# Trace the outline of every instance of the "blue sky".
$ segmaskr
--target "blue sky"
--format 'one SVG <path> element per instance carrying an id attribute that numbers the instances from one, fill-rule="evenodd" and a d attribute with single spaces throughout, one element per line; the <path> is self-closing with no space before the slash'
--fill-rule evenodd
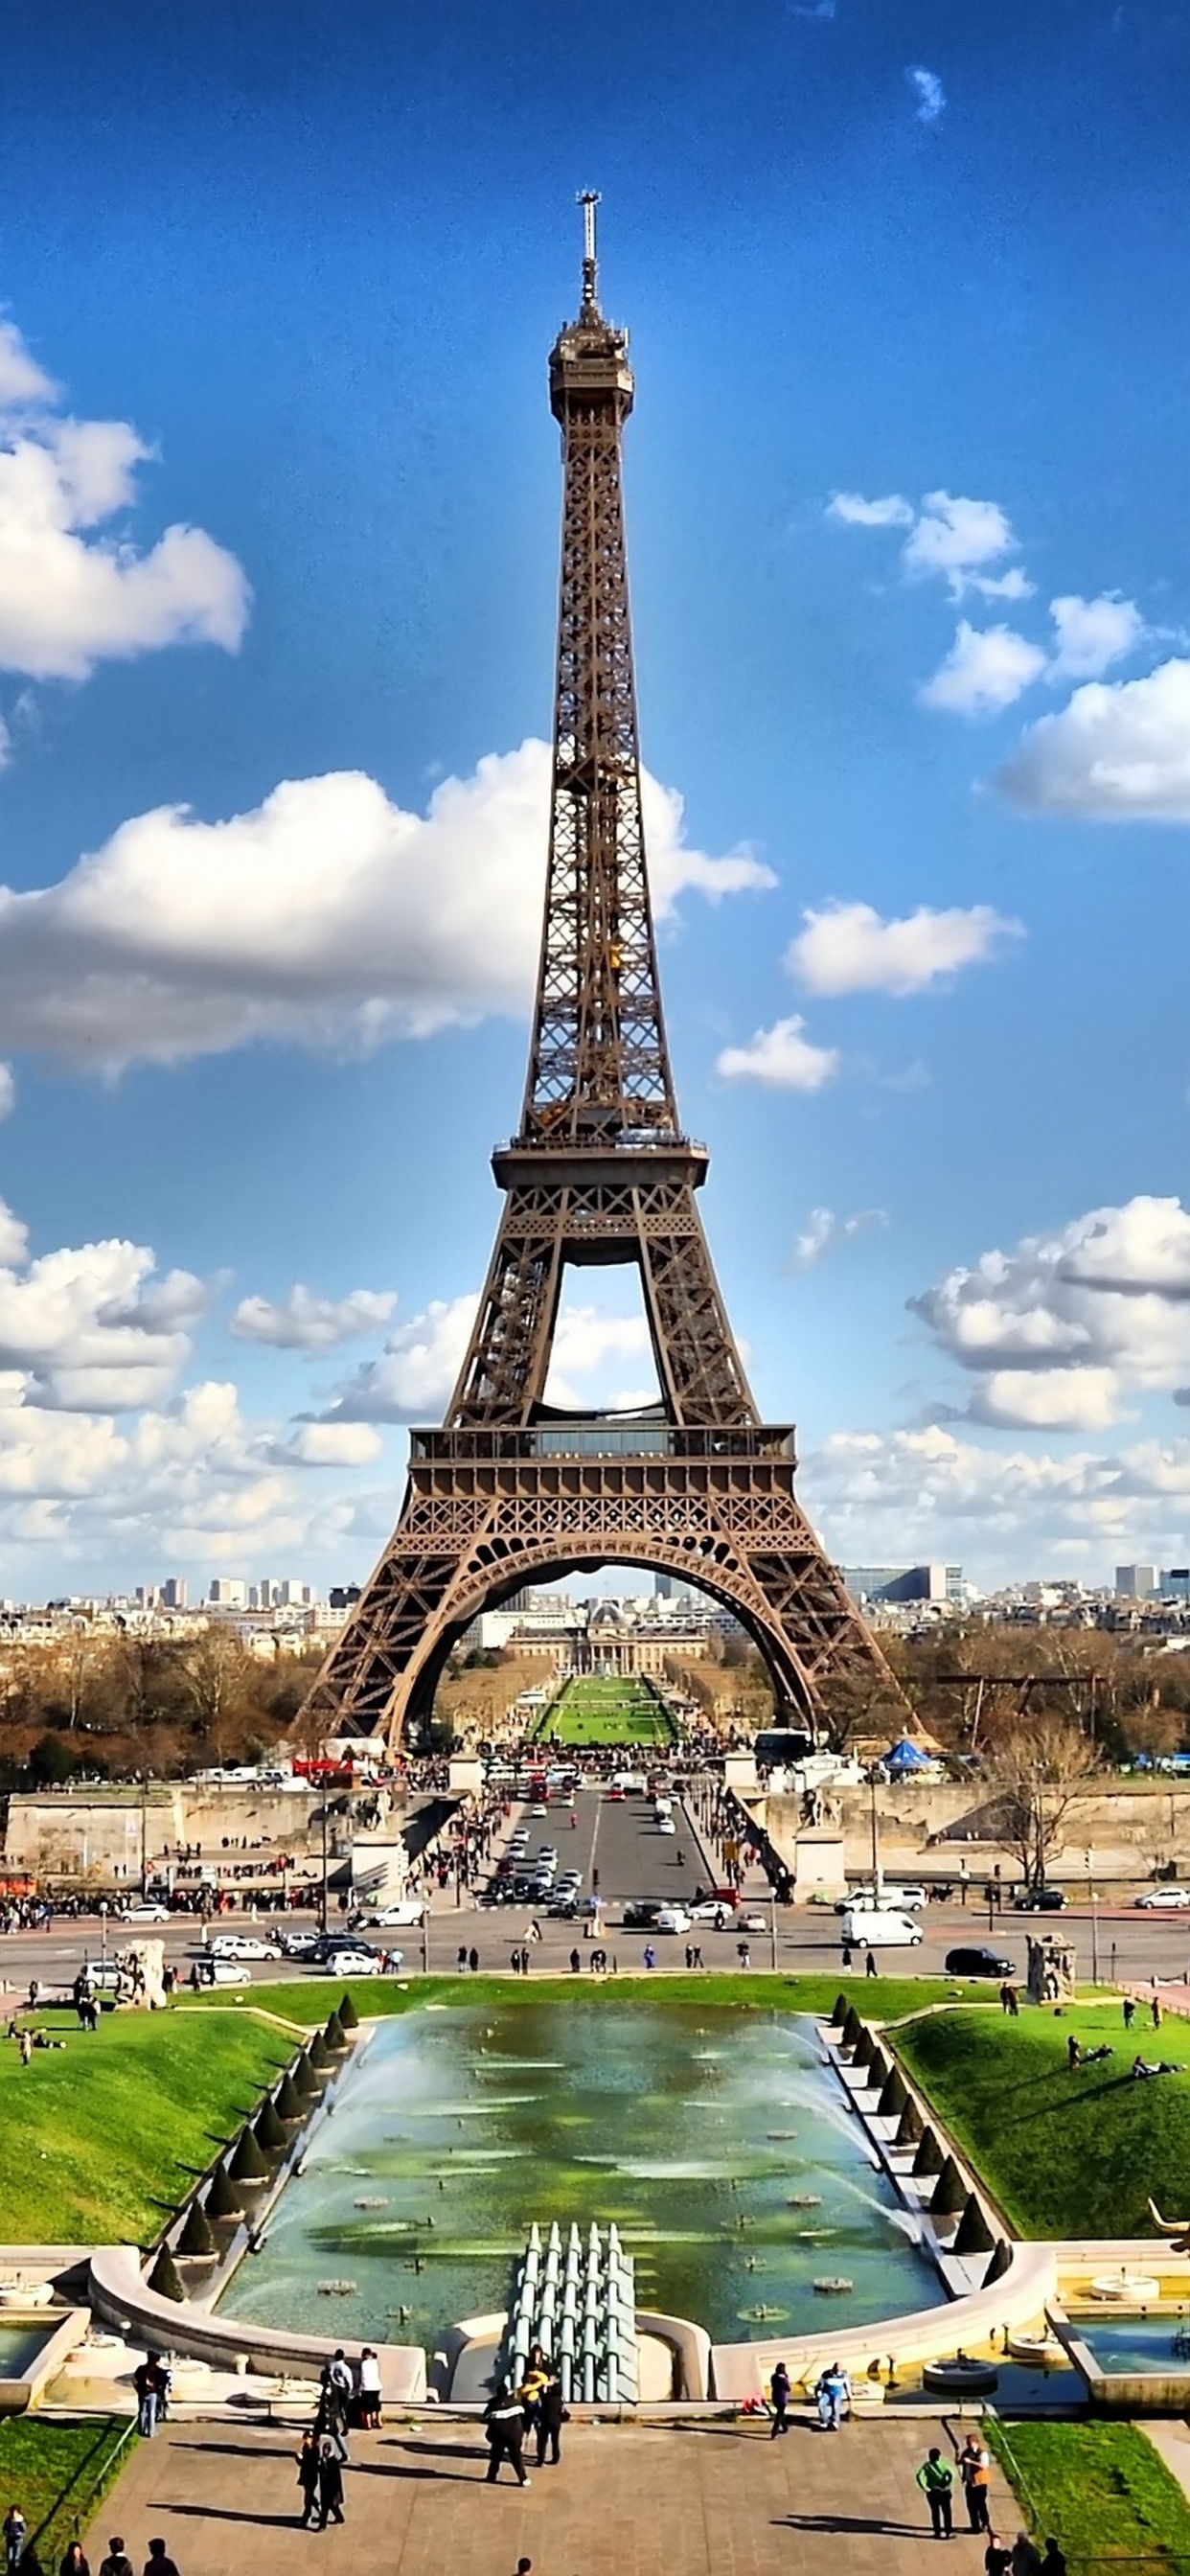
<path id="1" fill-rule="evenodd" d="M 9 27 L 0 115 L 0 877 L 0 1191 L 0 1591 L 22 1595 L 220 1571 L 362 1577 L 398 1509 L 406 1420 L 440 1412 L 497 1214 L 485 1156 L 518 1112 L 541 872 L 559 487 L 544 359 L 577 289 L 576 188 L 599 186 L 604 306 L 631 329 L 639 398 L 625 458 L 641 704 L 671 1039 L 686 1120 L 713 1148 L 706 1221 L 762 1406 L 799 1424 L 805 1502 L 845 1561 L 959 1558 L 978 1583 L 1190 1552 L 1190 1218 L 1180 1205 L 1188 1132 L 1186 825 L 1190 822 L 1190 362 L 1186 341 L 1190 14 L 1158 0 L 940 0 L 631 7 L 264 4 L 77 14 L 50 0 Z M 564 1394 L 611 1401 L 649 1382 L 628 1284 L 577 1277 L 558 1362 Z"/>

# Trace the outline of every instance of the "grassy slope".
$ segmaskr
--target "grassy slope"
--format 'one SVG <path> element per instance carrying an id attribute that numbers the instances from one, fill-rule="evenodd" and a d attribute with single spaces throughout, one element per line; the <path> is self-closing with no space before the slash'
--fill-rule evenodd
<path id="1" fill-rule="evenodd" d="M 1072 2572 L 1082 2563 L 1099 2567 L 1111 2564 L 1132 2576 L 1143 2576 L 1176 2564 L 1190 2564 L 1190 2507 L 1173 2477 L 1140 2431 L 1130 2425 L 1091 2421 L 1075 2424 L 1023 2422 L 1005 2426 L 986 2418 L 984 2429 L 1017 2493 L 1035 2534 L 1056 2536 L 1070 2558 Z"/>
<path id="2" fill-rule="evenodd" d="M 527 1979 L 486 1975 L 349 1981 L 347 1986 L 325 1979 L 253 1987 L 252 2002 L 302 2028 L 322 2023 L 342 1994 L 349 1991 L 361 2018 L 378 2018 L 432 2005 L 529 2004 L 542 1986 L 566 1986 L 581 2003 L 611 2009 L 625 1994 L 625 1978 L 572 1980 L 566 1973 L 551 1977 L 533 1971 Z M 987 2001 L 986 1989 L 950 1984 L 943 1980 L 881 1978 L 877 1981 L 826 1975 L 784 1976 L 756 1970 L 748 1973 L 650 1974 L 647 1980 L 650 2001 L 703 1999 L 712 2004 L 819 2014 L 829 2012 L 840 1990 L 871 2018 L 894 2019 L 946 2000 Z M 226 1999 L 197 1998 L 187 2008 L 201 2014 L 226 2007 Z M 627 1989 L 635 2001 L 641 1977 L 634 1975 Z"/>
<path id="3" fill-rule="evenodd" d="M 4 2513 L 15 2500 L 27 2520 L 30 2545 L 36 2542 L 37 2554 L 45 2570 L 55 2570 L 70 2542 L 86 2525 L 117 2468 L 128 2455 L 127 2445 L 117 2462 L 116 2453 L 127 2424 L 119 2418 L 92 2418 L 77 2424 L 53 2423 L 29 2416 L 5 2420 L 0 2427 L 0 2484 Z"/>
<path id="4" fill-rule="evenodd" d="M 676 1728 L 650 1686 L 632 1677 L 620 1678 L 579 1678 L 566 1684 L 558 1700 L 543 1712 L 535 1730 L 536 1739 L 574 1746 L 600 1747 L 665 1745 L 676 1740 Z"/>
<path id="5" fill-rule="evenodd" d="M 42 2013 L 38 2022 L 66 2039 L 65 2051 L 38 2053 L 24 2070 L 14 2045 L 0 2046 L 0 2242 L 150 2242 L 193 2174 L 205 2168 L 287 2052 L 283 2038 L 255 2018 L 228 2013 L 206 2028 L 188 2013 L 151 2014 L 104 2014 L 96 2038 L 82 2034 L 72 2013 Z"/>
<path id="6" fill-rule="evenodd" d="M 1060 2016 L 1026 2009 L 1017 2022 L 963 2012 L 916 2023 L 897 2037 L 904 2061 L 979 2169 L 1019 2232 L 1030 2237 L 1152 2234 L 1146 2203 L 1151 2192 L 1167 2215 L 1184 2215 L 1190 2163 L 1190 2026 L 1167 2017 L 1155 2033 L 1147 2018 L 1126 2036 L 1118 2007 L 1072 2007 Z M 1069 2071 L 1065 2043 L 1072 2031 L 1088 2048 L 1110 2040 L 1115 2056 L 1094 2069 Z M 1129 2079 L 1128 2069 L 1137 2050 L 1147 2058 L 1173 2060 L 1188 2073 L 1140 2084 Z"/>

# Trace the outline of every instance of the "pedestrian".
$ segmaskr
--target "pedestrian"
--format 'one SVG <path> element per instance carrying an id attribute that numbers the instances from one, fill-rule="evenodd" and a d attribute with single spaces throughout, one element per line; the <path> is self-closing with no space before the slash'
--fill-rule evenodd
<path id="1" fill-rule="evenodd" d="M 1067 2576 L 1067 2559 L 1056 2538 L 1051 2536 L 1046 2539 L 1045 2551 L 1042 2561 L 1042 2576 Z"/>
<path id="2" fill-rule="evenodd" d="M 361 2422 L 365 2430 L 376 2430 L 380 2428 L 382 2416 L 382 2387 L 380 2365 L 374 2348 L 364 2347 L 359 2366 L 359 2395 Z"/>
<path id="3" fill-rule="evenodd" d="M 1151 2011 L 1152 2025 L 1155 2030 L 1159 2028 L 1161 2023 L 1161 2005 L 1159 1996 L 1154 1992 L 1151 2004 Z"/>
<path id="4" fill-rule="evenodd" d="M 6 2570 L 15 2570 L 19 2565 L 27 2534 L 26 2518 L 14 2502 L 7 2511 L 2 2528 L 5 2547 Z"/>
<path id="5" fill-rule="evenodd" d="M 305 2528 L 312 2526 L 317 2509 L 320 2461 L 320 2444 L 313 2428 L 307 2428 L 303 2434 L 297 2461 L 297 2482 L 303 2499 L 298 2527 Z"/>
<path id="6" fill-rule="evenodd" d="M 1012 2555 L 1011 2545 L 1001 2541 L 995 2533 L 989 2532 L 988 2543 L 984 2556 L 985 2576 L 1009 2576 Z"/>
<path id="7" fill-rule="evenodd" d="M 1136 1999 L 1131 1995 L 1124 1995 L 1122 2008 L 1124 2028 L 1126 2032 L 1131 2030 L 1135 2019 L 1136 2007 Z"/>
<path id="8" fill-rule="evenodd" d="M 1040 2576 L 1042 2565 L 1041 2554 L 1033 2540 L 1024 2530 L 1017 2533 L 1010 2560 L 1011 2576 Z"/>
<path id="9" fill-rule="evenodd" d="M 643 1953 L 643 1965 L 647 1972 L 656 1968 L 656 1952 L 651 1944 L 646 1944 Z"/>
<path id="10" fill-rule="evenodd" d="M 504 2381 L 500 2381 L 484 2411 L 484 2421 L 489 2448 L 486 2483 L 496 2483 L 503 2459 L 507 2458 L 511 2463 L 519 2485 L 525 2488 L 530 2482 L 523 2463 L 524 2411 L 520 2396 Z"/>
<path id="11" fill-rule="evenodd" d="M 990 2529 L 989 2502 L 990 2456 L 973 2432 L 968 2434 L 958 2455 L 958 2466 L 966 2500 L 970 2531 L 988 2533 Z"/>
<path id="12" fill-rule="evenodd" d="M 149 2554 L 142 2576 L 180 2576 L 174 2561 L 167 2551 L 164 2537 L 151 2537 L 148 2546 Z"/>
<path id="13" fill-rule="evenodd" d="M 537 2401 L 536 2450 L 537 2467 L 545 2466 L 548 2447 L 550 2464 L 559 2465 L 561 2427 L 566 2418 L 561 2381 L 558 2372 L 551 2366 Z"/>
<path id="14" fill-rule="evenodd" d="M 69 2544 L 60 2564 L 59 2576 L 90 2576 L 89 2563 L 79 2541 L 75 2540 Z"/>
<path id="15" fill-rule="evenodd" d="M 344 2523 L 342 2463 L 333 2452 L 330 2441 L 322 2442 L 318 2468 L 319 2529 L 325 2529 L 331 2520 L 340 2524 Z"/>
<path id="16" fill-rule="evenodd" d="M 788 2433 L 787 2417 L 792 2388 L 789 2372 L 784 2362 L 779 2362 L 773 2370 L 770 2385 L 770 2399 L 773 2411 L 773 2419 L 770 2438 L 775 2439 L 778 2435 Z"/>
<path id="17" fill-rule="evenodd" d="M 464 1943 L 459 1946 L 456 1965 L 458 1973 L 466 1973 L 468 1965 L 468 1954 L 467 1945 Z"/>
<path id="18" fill-rule="evenodd" d="M 865 1974 L 867 1978 L 875 1978 L 878 1974 L 878 1965 L 873 1951 L 869 1948 L 867 1952 L 865 1964 Z"/>
<path id="19" fill-rule="evenodd" d="M 569 1957 L 570 1973 L 577 1975 L 581 1972 L 581 1954 L 577 1948 L 572 1948 Z"/>
<path id="20" fill-rule="evenodd" d="M 701 1945 L 696 1944 L 693 1949 L 692 1960 L 692 1966 L 697 1970 L 703 1969 L 704 1963 L 702 1954 Z"/>
<path id="21" fill-rule="evenodd" d="M 847 2373 L 840 2361 L 835 2360 L 821 2375 L 815 2389 L 820 2424 L 823 2430 L 832 2431 L 840 2429 L 843 2409 L 851 2405 L 851 2384 Z"/>
<path id="22" fill-rule="evenodd" d="M 320 2439 L 328 2439 L 336 2444 L 340 2460 L 346 2464 L 349 2457 L 346 2438 L 347 2424 L 347 2405 L 351 2390 L 351 2378 L 340 2348 L 329 2363 L 324 2364 L 320 2377 L 320 2394 L 315 2429 Z"/>
<path id="23" fill-rule="evenodd" d="M 126 2552 L 123 2536 L 117 2535 L 109 2539 L 108 2554 L 100 2564 L 99 2576 L 134 2576 L 132 2564 Z"/>
<path id="24" fill-rule="evenodd" d="M 916 2483 L 926 2496 L 930 2513 L 933 2537 L 950 2538 L 952 2531 L 952 2500 L 953 2476 L 950 2466 L 943 2460 L 939 2447 L 933 2446 L 916 2473 Z"/>
<path id="25" fill-rule="evenodd" d="M 135 2369 L 132 2378 L 138 2405 L 137 2431 L 142 2438 L 152 2438 L 156 2428 L 160 2386 L 155 2357 L 150 2353 Z"/>
<path id="26" fill-rule="evenodd" d="M 478 1972 L 480 1963 L 478 1948 L 473 1945 L 468 1954 L 469 1971 L 473 1973 Z"/>
<path id="27" fill-rule="evenodd" d="M 1075 2035 L 1070 2034 L 1067 2039 L 1067 2048 L 1068 2068 L 1072 2070 L 1077 2069 L 1081 2061 L 1082 2053 L 1079 2041 Z"/>

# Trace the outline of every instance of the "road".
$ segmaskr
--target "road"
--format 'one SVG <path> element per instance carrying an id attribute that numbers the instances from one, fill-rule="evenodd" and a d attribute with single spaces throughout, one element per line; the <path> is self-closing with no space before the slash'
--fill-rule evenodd
<path id="1" fill-rule="evenodd" d="M 544 1841 L 557 1846 L 561 1868 L 578 1867 L 587 1894 L 596 1869 L 605 1910 L 602 1938 L 622 1971 L 638 1966 L 650 1938 L 661 1967 L 682 1967 L 685 1939 L 622 1929 L 623 1900 L 646 1896 L 677 1904 L 718 1875 L 687 1810 L 675 1805 L 676 1836 L 658 1834 L 649 1801 L 635 1796 L 619 1804 L 600 1789 L 579 1791 L 573 1827 L 566 1807 L 552 1801 L 545 1819 L 515 1808 L 506 1830 L 526 1824 L 532 1852 Z M 1096 1946 L 1100 1978 L 1183 1980 L 1190 1965 L 1190 1914 L 1146 1913 L 1115 1899 L 1098 1906 L 1095 1927 L 1088 1902 L 1039 1920 L 1041 1930 L 1059 1930 L 1075 1946 L 1079 1980 L 1091 1981 Z M 477 1949 L 481 1969 L 506 1969 L 532 1918 L 541 1925 L 542 1941 L 531 1946 L 533 1970 L 564 1970 L 572 1948 L 590 1954 L 579 1925 L 555 1921 L 539 1908 L 478 1904 L 467 1891 L 456 1905 L 453 1886 L 433 1899 L 427 1942 L 431 1969 L 454 1970 L 460 1950 Z M 952 1946 L 989 1942 L 1024 1976 L 1027 1934 L 1039 1921 L 1005 1910 L 989 1932 L 988 1909 L 971 1893 L 965 1911 L 957 1902 L 921 1908 L 922 1946 L 878 1954 L 881 1973 L 939 1973 Z M 85 1955 L 100 1955 L 100 1923 L 92 1916 L 38 1933 L 12 1933 L 0 1939 L 0 1978 L 15 1997 L 23 1996 L 34 1976 L 45 1986 L 71 1980 Z M 841 1972 L 839 1918 L 818 1908 L 781 1908 L 777 1916 L 776 1963 L 787 1972 Z M 740 1932 L 700 1926 L 696 1934 L 707 1968 L 735 1969 Z M 200 1943 L 194 1919 L 183 1917 L 160 1930 L 167 1958 L 184 1972 Z M 301 1965 L 271 1961 L 245 1965 L 245 1979 L 274 1981 L 302 1975 Z M 754 1872 L 745 1886 L 745 1910 L 763 1914 L 767 1928 L 773 1914 L 764 1881 Z M 417 1930 L 392 1933 L 409 1970 L 423 1966 L 423 1936 Z M 268 1937 L 273 1920 L 232 1914 L 218 1926 Z M 773 1946 L 768 1929 L 749 1935 L 753 1967 L 769 1967 Z M 136 1937 L 129 1928 L 108 1924 L 109 1951 Z M 317 1920 L 306 1912 L 285 1918 L 291 1926 Z"/>

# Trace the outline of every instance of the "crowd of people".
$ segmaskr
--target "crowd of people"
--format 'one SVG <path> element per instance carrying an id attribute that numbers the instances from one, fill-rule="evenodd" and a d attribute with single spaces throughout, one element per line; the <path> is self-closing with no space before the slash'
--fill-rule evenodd
<path id="1" fill-rule="evenodd" d="M 26 2517 L 16 2505 L 10 2506 L 1 2527 L 4 2544 L 6 2575 L 47 2576 L 35 2546 L 29 2539 Z M 109 2539 L 107 2553 L 99 2563 L 97 2576 L 137 2576 L 122 2534 Z M 163 2536 L 155 2536 L 150 2539 L 142 2576 L 180 2576 Z M 91 2567 L 81 2543 L 77 2539 L 69 2543 L 60 2561 L 59 2576 L 91 2576 Z"/>

